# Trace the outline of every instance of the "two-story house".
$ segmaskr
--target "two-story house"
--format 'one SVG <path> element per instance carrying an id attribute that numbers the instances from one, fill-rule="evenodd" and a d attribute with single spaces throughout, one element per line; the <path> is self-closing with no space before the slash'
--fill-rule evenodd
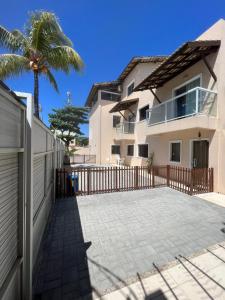
<path id="1" fill-rule="evenodd" d="M 104 107 L 100 98 L 92 107 L 90 118 L 90 140 L 103 147 L 101 152 L 96 147 L 95 155 L 102 153 L 98 163 L 115 163 L 120 158 L 127 165 L 140 165 L 145 164 L 148 157 L 154 152 L 154 165 L 172 164 L 189 168 L 214 167 L 214 190 L 225 193 L 225 157 L 224 153 L 225 145 L 225 33 L 225 21 L 221 19 L 195 40 L 183 44 L 168 57 L 159 57 L 137 58 L 138 62 L 131 61 L 114 84 L 114 91 L 119 94 L 117 99 L 107 103 L 101 118 L 96 115 L 99 106 Z M 102 133 L 97 136 L 95 132 L 98 126 Z M 88 105 L 94 101 L 90 92 Z M 142 58 L 152 60 L 147 62 L 142 62 Z M 96 86 L 100 97 L 101 93 Z"/>
<path id="2" fill-rule="evenodd" d="M 141 121 L 146 120 L 146 109 L 149 108 L 149 99 L 150 93 L 148 90 L 139 92 L 134 92 L 133 89 L 145 79 L 151 70 L 154 70 L 166 58 L 162 56 L 151 56 L 147 57 L 136 57 L 131 60 L 122 72 L 117 80 L 109 82 L 97 83 L 93 85 L 89 94 L 85 106 L 90 107 L 89 130 L 89 142 L 90 154 L 96 155 L 96 163 L 101 164 L 113 164 L 118 163 L 119 159 L 126 159 L 126 164 L 131 156 L 127 155 L 127 145 L 134 145 L 129 147 L 130 154 L 134 155 L 133 149 L 135 142 L 135 135 L 143 144 L 144 142 L 142 135 L 136 135 L 137 111 L 140 110 L 141 116 L 137 119 Z"/>

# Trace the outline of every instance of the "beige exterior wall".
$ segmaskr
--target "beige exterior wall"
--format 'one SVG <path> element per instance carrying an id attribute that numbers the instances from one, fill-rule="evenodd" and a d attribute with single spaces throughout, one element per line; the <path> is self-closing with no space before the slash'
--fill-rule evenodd
<path id="1" fill-rule="evenodd" d="M 75 150 L 74 154 L 77 155 L 89 155 L 90 153 L 90 147 L 88 146 L 83 147 L 79 146 L 74 146 L 72 147 L 71 145 L 70 149 L 73 150 L 71 149 L 75 149 Z"/>
<path id="2" fill-rule="evenodd" d="M 207 60 L 217 77 L 216 83 L 202 60 L 200 61 L 177 76 L 168 82 L 162 87 L 155 92 L 161 101 L 165 101 L 173 98 L 173 90 L 184 83 L 197 76 L 201 76 L 201 87 L 218 92 L 217 99 L 214 106 L 213 113 L 209 116 L 194 116 L 152 126 L 148 126 L 146 121 L 139 121 L 139 109 L 148 104 L 150 107 L 157 104 L 157 101 L 149 90 L 141 92 L 134 92 L 127 98 L 127 87 L 133 80 L 136 86 L 156 68 L 158 64 L 150 63 L 139 63 L 126 78 L 122 85 L 122 101 L 130 99 L 139 98 L 139 103 L 130 108 L 136 116 L 136 121 L 134 134 L 118 134 L 112 127 L 112 114 L 107 113 L 116 103 L 101 105 L 92 111 L 90 126 L 92 133 L 98 129 L 99 138 L 97 138 L 99 145 L 99 150 L 101 145 L 101 163 L 116 163 L 115 157 L 111 156 L 111 145 L 116 143 L 121 145 L 121 152 L 120 157 L 124 159 L 126 165 L 142 165 L 146 164 L 146 159 L 138 157 L 138 144 L 148 143 L 149 147 L 149 154 L 154 151 L 154 165 L 171 164 L 169 156 L 170 150 L 170 142 L 178 140 L 181 141 L 181 162 L 176 165 L 187 167 L 192 167 L 192 140 L 207 139 L 209 142 L 209 167 L 213 167 L 215 176 L 214 181 L 214 190 L 225 194 L 225 154 L 225 68 L 225 20 L 220 20 L 210 28 L 197 39 L 202 40 L 221 40 L 221 45 L 218 52 L 208 55 Z M 134 144 L 134 157 L 127 156 L 127 144 Z M 128 110 L 124 112 L 126 118 L 130 113 Z M 102 111 L 101 117 L 99 120 L 99 111 Z"/>

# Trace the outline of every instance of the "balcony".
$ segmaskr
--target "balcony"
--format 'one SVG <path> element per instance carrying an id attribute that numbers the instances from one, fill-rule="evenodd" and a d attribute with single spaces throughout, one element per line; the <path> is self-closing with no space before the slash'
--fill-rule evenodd
<path id="1" fill-rule="evenodd" d="M 216 118 L 209 118 L 216 116 L 216 103 L 217 93 L 213 91 L 198 87 L 197 87 L 190 90 L 171 99 L 153 107 L 147 111 L 147 124 L 152 128 L 148 130 L 148 133 L 155 134 L 191 128 L 196 128 L 215 129 L 215 122 Z M 178 121 L 182 118 L 182 122 Z M 152 126 L 154 125 L 162 125 L 160 126 Z"/>
<path id="2" fill-rule="evenodd" d="M 135 122 L 131 122 L 126 121 L 119 123 L 116 127 L 116 137 L 119 139 L 134 139 Z"/>

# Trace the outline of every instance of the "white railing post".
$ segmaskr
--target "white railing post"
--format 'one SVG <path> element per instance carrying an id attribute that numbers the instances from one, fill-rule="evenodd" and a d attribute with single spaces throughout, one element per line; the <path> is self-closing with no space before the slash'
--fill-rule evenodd
<path id="1" fill-rule="evenodd" d="M 196 92 L 196 115 L 199 111 L 199 106 L 198 108 L 199 104 L 199 90 L 197 87 Z"/>

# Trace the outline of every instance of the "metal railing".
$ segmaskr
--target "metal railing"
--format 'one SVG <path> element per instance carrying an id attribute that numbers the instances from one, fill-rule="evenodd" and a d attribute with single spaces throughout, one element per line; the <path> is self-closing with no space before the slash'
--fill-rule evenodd
<path id="1" fill-rule="evenodd" d="M 135 126 L 135 122 L 130 122 L 127 121 L 117 124 L 116 129 L 117 132 L 120 133 L 129 134 L 133 134 L 134 132 Z"/>
<path id="2" fill-rule="evenodd" d="M 187 117 L 198 114 L 211 115 L 216 115 L 216 111 L 215 109 L 216 105 L 216 100 L 217 92 L 213 91 L 199 87 L 197 87 L 175 97 L 160 104 L 154 106 L 147 111 L 147 121 L 149 126 L 174 120 L 181 118 Z"/>

